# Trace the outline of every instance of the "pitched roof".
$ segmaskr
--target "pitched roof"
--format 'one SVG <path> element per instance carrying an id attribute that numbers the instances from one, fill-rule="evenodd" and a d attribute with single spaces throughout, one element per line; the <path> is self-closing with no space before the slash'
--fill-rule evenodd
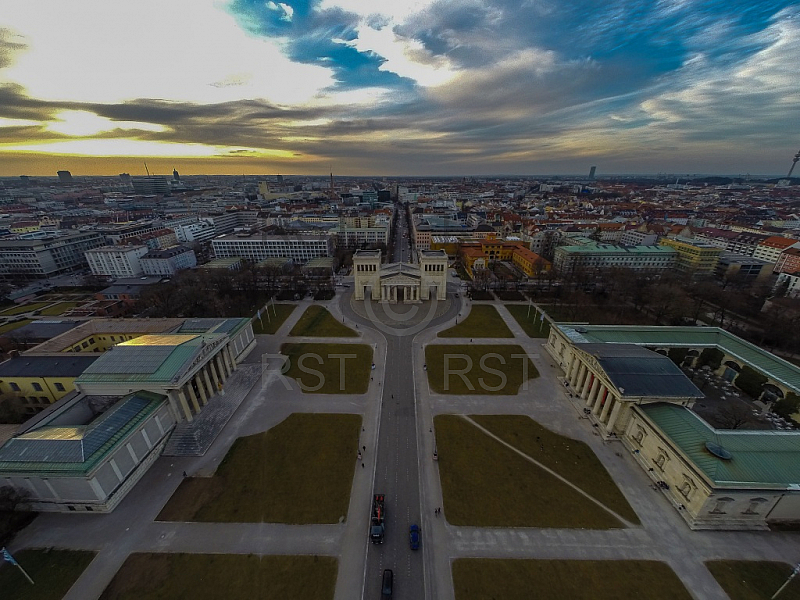
<path id="1" fill-rule="evenodd" d="M 0 378 L 27 377 L 77 377 L 93 364 L 101 356 L 93 354 L 87 354 L 64 353 L 58 356 L 38 356 L 24 354 L 10 359 L 0 364 Z"/>
<path id="2" fill-rule="evenodd" d="M 633 344 L 576 343 L 576 348 L 593 356 L 614 385 L 624 397 L 659 397 L 702 398 L 703 394 L 684 374 L 673 361 L 663 355 Z"/>
<path id="3" fill-rule="evenodd" d="M 77 397 L 65 404 L 64 410 L 52 413 L 52 418 L 43 421 L 36 427 L 10 440 L 0 448 L 0 472 L 88 472 L 110 451 L 127 438 L 128 434 L 145 418 L 166 401 L 166 396 L 144 391 L 140 391 L 124 397 L 106 411 L 87 423 L 57 425 L 53 423 L 66 411 L 77 408 L 78 403 L 85 401 L 87 397 Z"/>

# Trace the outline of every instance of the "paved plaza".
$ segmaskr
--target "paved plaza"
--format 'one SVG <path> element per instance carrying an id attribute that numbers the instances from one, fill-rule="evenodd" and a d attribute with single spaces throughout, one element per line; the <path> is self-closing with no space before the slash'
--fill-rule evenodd
<path id="1" fill-rule="evenodd" d="M 426 344 L 470 344 L 470 338 L 437 338 L 437 331 L 450 327 L 468 315 L 472 303 L 456 296 L 452 288 L 447 303 L 408 326 L 394 328 L 384 320 L 376 328 L 364 308 L 354 309 L 350 290 L 323 304 L 335 318 L 359 332 L 357 338 L 289 338 L 288 333 L 312 301 L 301 302 L 275 335 L 257 336 L 257 347 L 247 359 L 246 372 L 260 371 L 262 377 L 250 389 L 246 384 L 225 393 L 243 395 L 237 408 L 203 456 L 161 457 L 112 514 L 41 514 L 11 545 L 12 552 L 27 547 L 52 547 L 94 550 L 99 553 L 66 596 L 67 600 L 96 600 L 128 556 L 134 552 L 170 552 L 278 555 L 293 554 L 333 556 L 339 561 L 335 600 L 378 598 L 381 569 L 395 570 L 396 600 L 454 600 L 451 562 L 461 557 L 554 559 L 655 560 L 667 563 L 697 600 L 728 598 L 702 563 L 709 559 L 796 561 L 800 558 L 800 533 L 691 531 L 660 491 L 653 490 L 647 477 L 619 441 L 605 441 L 596 435 L 580 404 L 567 395 L 558 379 L 563 375 L 542 348 L 544 339 L 529 338 L 501 303 L 494 303 L 515 338 L 481 338 L 481 344 L 519 344 L 528 352 L 540 374 L 515 396 L 431 394 L 423 365 Z M 612 530 L 453 527 L 448 524 L 446 510 L 438 517 L 434 509 L 443 506 L 432 420 L 437 414 L 524 414 L 556 433 L 583 441 L 595 452 L 640 518 L 641 525 Z M 364 468 L 356 468 L 346 522 L 332 525 L 231 524 L 160 522 L 154 520 L 180 483 L 184 471 L 193 476 L 211 476 L 237 437 L 265 432 L 295 412 L 354 413 L 363 417 L 360 445 L 365 446 Z M 270 368 L 270 355 L 277 355 L 283 342 L 367 343 L 373 346 L 375 370 L 365 395 L 325 395 L 289 390 Z M 370 545 L 367 534 L 371 495 L 375 492 L 387 493 L 388 535 L 384 545 Z M 407 527 L 412 521 L 421 525 L 423 541 L 419 553 L 408 550 Z M 380 319 L 397 318 L 385 313 Z"/>

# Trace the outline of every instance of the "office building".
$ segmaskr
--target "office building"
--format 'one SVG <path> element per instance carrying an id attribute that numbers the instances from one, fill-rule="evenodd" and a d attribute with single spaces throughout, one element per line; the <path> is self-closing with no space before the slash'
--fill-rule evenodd
<path id="1" fill-rule="evenodd" d="M 140 259 L 148 253 L 149 249 L 143 245 L 135 246 L 110 246 L 94 249 L 86 252 L 86 259 L 93 274 L 100 277 L 113 278 L 137 277 L 141 275 L 143 271 Z"/>
<path id="2" fill-rule="evenodd" d="M 217 258 L 239 257 L 254 262 L 259 262 L 269 258 L 290 258 L 298 262 L 306 262 L 314 258 L 333 256 L 333 241 L 330 235 L 314 235 L 302 234 L 289 236 L 269 235 L 260 233 L 248 234 L 231 234 L 216 238 L 211 241 L 214 253 Z"/>
<path id="3" fill-rule="evenodd" d="M 51 235 L 34 239 L 20 239 L 0 240 L 0 274 L 12 277 L 33 278 L 44 278 L 78 270 L 86 266 L 85 252 L 106 245 L 102 235 L 96 232 L 79 232 L 58 237 Z"/>

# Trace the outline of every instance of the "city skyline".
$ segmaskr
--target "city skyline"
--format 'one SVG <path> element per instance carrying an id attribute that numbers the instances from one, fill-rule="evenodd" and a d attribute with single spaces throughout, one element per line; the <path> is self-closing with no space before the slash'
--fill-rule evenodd
<path id="1" fill-rule="evenodd" d="M 0 176 L 49 175 L 64 168 L 76 175 L 144 174 L 144 160 L 153 173 L 255 174 L 260 173 L 450 176 L 490 174 L 585 173 L 595 164 L 598 173 L 697 173 L 785 175 L 799 144 L 800 104 L 794 102 L 800 46 L 800 7 L 791 2 L 646 1 L 576 2 L 567 7 L 549 2 L 400 1 L 378 5 L 362 0 L 316 0 L 309 2 L 170 0 L 111 6 L 98 0 L 63 3 L 46 0 L 10 0 L 0 15 Z"/>

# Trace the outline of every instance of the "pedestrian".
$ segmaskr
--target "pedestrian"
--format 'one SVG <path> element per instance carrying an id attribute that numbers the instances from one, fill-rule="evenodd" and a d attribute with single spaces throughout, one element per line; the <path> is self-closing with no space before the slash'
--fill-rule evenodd
<path id="1" fill-rule="evenodd" d="M 364 446 L 362 446 L 362 450 L 365 451 L 366 449 L 366 447 Z"/>
<path id="2" fill-rule="evenodd" d="M 185 471 L 183 471 L 183 476 L 184 478 L 187 477 L 187 472 Z"/>
<path id="3" fill-rule="evenodd" d="M 364 467 L 365 469 L 365 466 L 363 462 L 361 464 L 363 469 Z"/>

